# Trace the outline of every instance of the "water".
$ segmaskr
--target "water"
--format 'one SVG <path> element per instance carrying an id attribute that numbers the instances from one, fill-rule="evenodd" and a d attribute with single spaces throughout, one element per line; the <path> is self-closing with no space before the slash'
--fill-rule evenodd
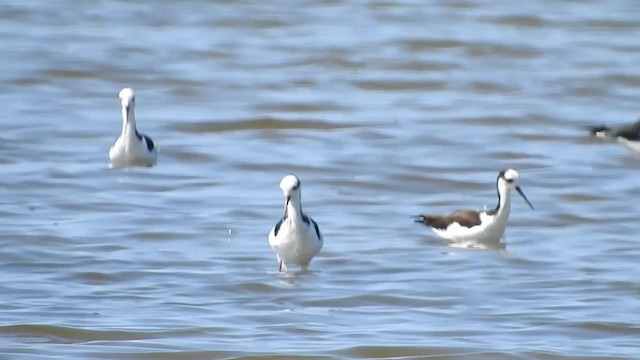
<path id="1" fill-rule="evenodd" d="M 0 349 L 6 359 L 70 358 L 89 359 L 247 359 L 391 358 L 398 359 L 637 359 L 640 353 L 640 282 L 637 214 L 640 210 L 637 173 L 640 160 L 621 145 L 587 138 L 582 125 L 631 122 L 638 116 L 637 101 L 640 96 L 640 8 L 634 0 L 543 2 L 460 0 L 452 2 L 308 0 L 295 3 L 250 1 L 121 1 L 61 2 L 5 1 L 0 6 L 0 101 L 2 105 L 0 213 Z M 516 196 L 503 249 L 467 249 L 447 246 L 410 218 L 420 212 L 443 213 L 462 207 L 494 206 L 494 176 L 505 166 L 519 169 L 523 187 L 536 212 Z M 275 256 L 267 244 L 267 234 L 281 214 L 283 199 L 277 184 L 290 171 L 302 178 L 304 208 L 321 225 L 326 245 L 307 273 L 278 274 Z M 152 136 L 160 148 L 159 165 L 151 169 L 108 170 L 107 153 L 120 128 L 119 90 L 127 85 L 136 89 L 138 128 Z"/>

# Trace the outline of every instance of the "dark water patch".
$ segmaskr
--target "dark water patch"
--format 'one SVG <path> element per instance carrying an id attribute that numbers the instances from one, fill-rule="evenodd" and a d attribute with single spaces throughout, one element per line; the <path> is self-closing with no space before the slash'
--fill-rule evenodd
<path id="1" fill-rule="evenodd" d="M 487 19 L 491 22 L 496 23 L 502 25 L 507 25 L 519 27 L 541 27 L 546 25 L 547 23 L 542 17 L 534 15 L 507 15 L 501 16 L 494 17 Z"/>
<path id="2" fill-rule="evenodd" d="M 433 346 L 433 347 L 400 346 L 366 345 L 339 350 L 338 354 L 356 359 L 428 359 L 449 360 L 472 359 L 490 359 L 494 360 L 509 359 L 517 359 L 513 357 L 501 357 L 498 353 L 477 351 L 461 348 L 450 348 Z"/>
<path id="3" fill-rule="evenodd" d="M 173 76 L 169 77 L 159 76 L 157 80 L 162 82 L 169 86 L 171 85 L 172 90 L 171 91 L 177 95 L 186 97 L 192 95 L 190 96 L 195 96 L 206 89 L 211 85 L 207 82 L 198 80 L 176 77 Z"/>
<path id="4" fill-rule="evenodd" d="M 607 199 L 607 197 L 600 196 L 595 193 L 586 193 L 582 192 L 580 193 L 565 193 L 558 195 L 559 198 L 565 200 L 569 202 L 592 202 L 603 201 Z"/>
<path id="5" fill-rule="evenodd" d="M 610 49 L 613 51 L 621 53 L 637 54 L 640 50 L 640 46 L 628 44 L 613 44 L 615 45 L 610 45 Z M 602 64 L 601 67 L 606 67 L 606 64 Z"/>
<path id="6" fill-rule="evenodd" d="M 585 215 L 580 215 L 577 213 L 575 214 L 559 214 L 555 216 L 556 221 L 566 224 L 570 224 L 574 225 L 579 224 L 589 224 L 607 222 L 600 219 L 596 219 L 589 217 Z"/>
<path id="7" fill-rule="evenodd" d="M 296 103 L 292 102 L 286 103 L 276 103 L 272 102 L 270 103 L 262 103 L 255 106 L 255 109 L 260 112 L 286 112 L 297 113 L 314 112 L 337 111 L 349 111 L 349 108 L 345 106 L 333 103 L 321 102 L 312 102 Z"/>
<path id="8" fill-rule="evenodd" d="M 407 306 L 425 306 L 425 300 L 420 298 L 413 298 L 405 296 L 384 295 L 374 294 L 368 294 L 366 295 L 361 295 L 330 298 L 324 298 L 302 301 L 305 306 L 336 308 L 350 308 L 384 306 L 396 306 L 400 305 Z"/>
<path id="9" fill-rule="evenodd" d="M 558 134 L 554 134 L 551 129 L 548 133 L 538 134 L 517 134 L 513 135 L 514 138 L 520 140 L 529 141 L 533 143 L 544 142 L 554 142 L 571 143 L 575 142 L 576 138 L 575 136 L 567 136 Z"/>
<path id="10" fill-rule="evenodd" d="M 131 232 L 129 233 L 131 237 L 139 240 L 148 241 L 168 241 L 190 237 L 191 233 L 182 232 L 176 231 L 139 231 L 137 232 Z"/>
<path id="11" fill-rule="evenodd" d="M 614 144 L 618 145 L 618 141 L 613 138 L 604 138 L 592 136 L 590 135 L 588 130 L 584 129 L 579 129 L 575 132 L 580 136 L 575 137 L 573 143 L 578 144 L 593 145 L 597 145 L 601 146 L 605 144 Z"/>
<path id="12" fill-rule="evenodd" d="M 459 119 L 459 122 L 466 124 L 475 125 L 487 126 L 496 125 L 512 125 L 517 124 L 523 121 L 522 119 L 508 116 L 502 116 L 494 115 L 492 116 L 487 116 L 467 117 Z"/>
<path id="13" fill-rule="evenodd" d="M 292 173 L 307 173 L 311 174 L 315 173 L 318 174 L 322 173 L 325 167 L 319 165 L 314 167 L 313 164 L 294 164 L 282 162 L 278 159 L 278 161 L 270 162 L 237 162 L 232 166 L 236 169 L 241 170 L 249 170 L 253 171 L 257 170 L 264 171 L 268 171 L 268 170 L 283 174 Z"/>
<path id="14" fill-rule="evenodd" d="M 195 151 L 183 148 L 179 149 L 175 148 L 167 149 L 163 148 L 163 155 L 168 154 L 172 156 L 176 159 L 182 162 L 189 163 L 210 163 L 218 159 L 213 155 L 207 153 Z"/>
<path id="15" fill-rule="evenodd" d="M 113 274 L 106 273 L 94 271 L 87 271 L 89 272 L 84 272 L 76 274 L 78 280 L 93 284 L 107 283 L 121 280 L 113 276 Z"/>
<path id="16" fill-rule="evenodd" d="M 95 71 L 76 69 L 48 69 L 42 72 L 42 76 L 52 78 L 58 78 L 79 79 L 93 79 L 96 75 Z"/>
<path id="17" fill-rule="evenodd" d="M 467 56 L 474 58 L 506 58 L 523 60 L 536 58 L 542 55 L 539 50 L 530 46 L 522 45 L 510 45 L 490 43 L 473 43 L 467 45 L 464 51 Z"/>
<path id="18" fill-rule="evenodd" d="M 634 20 L 629 21 L 627 20 L 598 19 L 597 19 L 592 20 L 576 21 L 572 25 L 590 29 L 610 30 L 614 31 L 627 30 L 638 31 L 638 22 Z"/>
<path id="19" fill-rule="evenodd" d="M 174 130 L 181 131 L 187 133 L 215 133 L 231 131 L 254 130 L 277 130 L 300 129 L 325 130 L 332 130 L 356 127 L 359 125 L 341 123 L 339 124 L 326 121 L 318 120 L 285 119 L 269 117 L 262 118 L 242 119 L 231 121 L 208 121 L 206 120 L 194 122 L 185 122 L 173 124 L 170 127 Z"/>
<path id="20" fill-rule="evenodd" d="M 561 354 L 557 352 L 544 351 L 540 350 L 541 351 L 529 352 L 524 352 L 522 358 L 516 358 L 519 359 L 552 360 L 631 360 L 634 358 L 618 356 L 610 355 L 601 355 L 601 356 L 589 354 L 585 351 L 583 354 L 569 355 Z"/>
<path id="21" fill-rule="evenodd" d="M 640 295 L 640 283 L 635 282 L 627 280 L 616 280 L 611 282 L 612 287 L 619 290 L 630 291 L 636 295 Z M 620 247 L 615 249 L 616 252 L 621 253 L 632 253 L 636 250 L 629 247 Z M 635 326 L 638 327 L 637 323 Z M 635 241 L 634 239 L 630 241 Z"/>
<path id="22" fill-rule="evenodd" d="M 627 336 L 640 336 L 640 327 L 638 324 L 630 323 L 597 322 L 593 321 L 581 321 L 579 322 L 572 322 L 568 324 L 569 326 L 580 329 L 584 329 L 604 333 L 608 336 L 618 336 L 622 335 Z"/>
<path id="23" fill-rule="evenodd" d="M 456 48 L 465 46 L 468 43 L 453 39 L 435 39 L 400 39 L 398 42 L 399 45 L 404 47 L 411 51 L 421 51 L 437 49 Z"/>
<path id="24" fill-rule="evenodd" d="M 511 92 L 517 90 L 517 88 L 494 82 L 484 81 L 474 81 L 469 84 L 469 88 L 480 93 L 489 93 L 487 94 L 496 93 L 504 93 Z"/>
<path id="25" fill-rule="evenodd" d="M 135 271 L 111 271 L 107 272 L 101 271 L 86 271 L 75 273 L 65 272 L 63 276 L 56 277 L 57 279 L 64 280 L 71 280 L 74 282 L 78 282 L 97 285 L 103 285 L 132 282 L 139 280 L 145 277 L 145 274 Z M 129 262 L 113 260 L 114 261 L 104 261 L 100 263 L 86 261 L 88 266 L 94 266 L 101 265 L 112 268 L 127 267 L 131 265 Z M 77 261 L 73 266 L 78 266 L 80 265 Z"/>
<path id="26" fill-rule="evenodd" d="M 375 0 L 367 3 L 367 7 L 368 6 L 372 9 L 380 9 L 385 10 L 400 9 L 407 8 L 411 5 L 409 3 L 405 3 L 396 1 L 384 0 Z"/>
<path id="27" fill-rule="evenodd" d="M 469 9 L 481 7 L 483 6 L 482 4 L 475 1 L 455 0 L 451 1 L 447 1 L 445 4 L 441 4 L 446 7 L 450 7 L 456 9 Z"/>
<path id="28" fill-rule="evenodd" d="M 373 91 L 406 91 L 427 90 L 431 91 L 440 90 L 446 90 L 449 86 L 447 82 L 436 80 L 411 80 L 389 79 L 383 79 L 379 80 L 356 80 L 351 83 L 359 89 Z"/>
<path id="29" fill-rule="evenodd" d="M 440 189 L 442 185 L 446 185 L 447 187 L 476 190 L 486 189 L 486 184 L 480 183 L 475 181 L 463 180 L 452 178 L 445 178 L 435 177 L 435 175 L 428 175 L 425 172 L 425 175 L 417 175 L 397 174 L 392 177 L 394 184 L 403 183 L 412 183 L 421 184 L 426 189 Z"/>
<path id="30" fill-rule="evenodd" d="M 493 152 L 486 155 L 496 159 L 507 160 L 516 160 L 525 159 L 529 158 L 529 155 L 520 152 L 506 151 L 496 151 L 498 152 Z"/>
<path id="31" fill-rule="evenodd" d="M 24 77 L 21 77 L 9 80 L 9 84 L 14 84 L 20 86 L 26 86 L 45 85 L 50 84 L 52 83 L 52 79 L 48 77 L 43 76 L 35 77 L 28 76 Z"/>
<path id="32" fill-rule="evenodd" d="M 395 61 L 391 63 L 386 66 L 387 69 L 405 72 L 440 72 L 459 69 L 460 65 L 458 63 L 439 61 L 416 60 L 408 59 L 405 61 Z"/>
<path id="33" fill-rule="evenodd" d="M 603 83 L 616 84 L 625 86 L 629 86 L 637 88 L 640 87 L 640 75 L 628 74 L 622 74 L 619 73 L 615 74 L 609 74 L 605 75 L 596 81 L 600 84 Z"/>
<path id="34" fill-rule="evenodd" d="M 387 190 L 391 189 L 394 185 L 386 182 L 382 180 L 377 181 L 360 179 L 351 181 L 335 180 L 329 179 L 326 183 L 335 185 L 339 191 L 346 191 L 350 188 L 356 188 L 361 191 L 364 190 Z M 358 203 L 367 203 L 367 199 L 361 199 Z"/>
<path id="35" fill-rule="evenodd" d="M 94 131 L 87 129 L 70 129 L 68 130 L 60 131 L 56 131 L 56 135 L 57 135 L 59 139 L 103 139 L 105 134 L 100 132 Z"/>
<path id="36" fill-rule="evenodd" d="M 581 97 L 590 98 L 594 98 L 605 97 L 609 90 L 605 88 L 596 85 L 592 83 L 586 84 L 576 83 L 571 84 L 565 84 L 565 90 L 574 96 Z"/>
<path id="37" fill-rule="evenodd" d="M 262 29 L 280 29 L 292 26 L 294 25 L 290 22 L 287 22 L 280 19 L 272 18 L 261 18 L 257 19 L 253 19 L 249 24 L 252 27 Z"/>
<path id="38" fill-rule="evenodd" d="M 197 335 L 203 331 L 194 329 L 162 331 L 134 331 L 112 330 L 96 330 L 83 328 L 40 324 L 21 324 L 19 325 L 9 325 L 0 327 L 0 333 L 9 336 L 28 337 L 35 338 L 54 343 L 63 343 L 67 344 L 74 343 L 94 341 L 120 341 L 150 339 L 178 336 Z"/>
<path id="39" fill-rule="evenodd" d="M 352 58 L 350 54 L 344 54 L 343 52 L 333 51 L 329 51 L 331 52 L 320 55 L 313 56 L 308 59 L 308 65 L 312 65 L 321 66 L 325 68 L 352 70 L 362 68 L 366 66 L 366 62 L 361 60 Z"/>
<path id="40" fill-rule="evenodd" d="M 155 352 L 144 351 L 131 353 L 123 352 L 117 352 L 107 355 L 103 353 L 96 354 L 98 358 L 121 359 L 161 360 L 201 360 L 205 359 L 210 360 L 293 360 L 299 359 L 306 360 L 329 360 L 338 358 L 318 355 L 310 355 L 293 351 L 286 353 L 271 353 L 268 351 L 257 351 L 253 354 L 247 351 L 175 351 Z"/>

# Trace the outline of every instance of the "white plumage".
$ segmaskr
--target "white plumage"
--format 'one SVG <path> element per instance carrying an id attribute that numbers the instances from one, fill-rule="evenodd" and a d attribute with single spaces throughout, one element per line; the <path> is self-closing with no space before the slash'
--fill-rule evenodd
<path id="1" fill-rule="evenodd" d="M 322 235 L 317 224 L 313 219 L 302 212 L 301 201 L 301 187 L 299 179 L 294 175 L 287 175 L 281 180 L 280 187 L 283 192 L 285 199 L 284 211 L 283 218 L 274 226 L 269 235 L 268 242 L 272 249 L 276 252 L 279 265 L 279 271 L 281 271 L 289 265 L 298 265 L 305 271 L 314 256 L 320 251 L 323 246 L 323 240 Z"/>
<path id="2" fill-rule="evenodd" d="M 133 90 L 129 88 L 125 88 L 120 91 L 119 96 L 122 107 L 122 130 L 120 135 L 109 150 L 109 157 L 111 161 L 110 167 L 115 168 L 131 166 L 144 166 L 149 167 L 155 165 L 157 160 L 157 149 L 153 141 L 149 136 L 139 133 L 136 127 L 135 116 L 135 96 Z"/>
<path id="3" fill-rule="evenodd" d="M 505 204 L 500 209 L 498 214 L 491 215 L 484 211 L 479 213 L 480 224 L 469 227 L 464 226 L 459 223 L 454 221 L 444 229 L 432 228 L 435 234 L 446 240 L 455 241 L 476 241 L 482 243 L 496 241 L 501 239 L 505 231 L 509 215 L 510 207 L 508 199 Z"/>
<path id="4" fill-rule="evenodd" d="M 617 139 L 619 143 L 623 144 L 624 146 L 630 150 L 635 154 L 640 154 L 640 141 L 635 141 L 629 140 L 625 138 L 620 137 Z"/>

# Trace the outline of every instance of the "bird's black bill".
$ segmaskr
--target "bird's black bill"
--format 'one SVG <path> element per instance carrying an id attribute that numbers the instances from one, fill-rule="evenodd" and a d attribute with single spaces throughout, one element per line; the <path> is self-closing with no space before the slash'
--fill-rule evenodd
<path id="1" fill-rule="evenodd" d="M 517 191 L 523 198 L 533 211 L 535 209 L 528 199 L 527 198 L 520 187 L 521 186 L 516 186 L 516 189 Z"/>

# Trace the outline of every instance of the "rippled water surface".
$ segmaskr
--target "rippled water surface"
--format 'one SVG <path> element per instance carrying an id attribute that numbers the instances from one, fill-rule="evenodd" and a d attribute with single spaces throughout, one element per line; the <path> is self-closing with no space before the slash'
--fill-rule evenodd
<path id="1" fill-rule="evenodd" d="M 640 113 L 640 5 L 635 0 L 538 2 L 466 0 L 446 1 L 387 0 L 225 1 L 7 1 L 0 4 L 0 100 L 3 112 L 0 139 L 0 349 L 5 359 L 71 358 L 86 359 L 367 359 L 636 359 L 640 357 L 640 319 L 639 158 L 619 144 L 587 138 L 583 125 L 632 122 Z M 448 246 L 410 217 L 420 212 L 445 213 L 461 207 L 494 206 L 496 173 L 507 166 L 520 170 L 523 189 L 537 210 L 532 212 L 521 198 L 514 198 L 510 222 L 502 248 L 477 249 Z M 281 215 L 283 199 L 277 183 L 290 171 L 302 178 L 305 210 L 322 226 L 326 245 L 307 273 L 278 273 L 276 259 L 265 238 Z M 120 130 L 119 90 L 127 85 L 136 89 L 138 128 L 153 137 L 160 149 L 159 165 L 149 169 L 108 170 L 106 153 Z"/>

